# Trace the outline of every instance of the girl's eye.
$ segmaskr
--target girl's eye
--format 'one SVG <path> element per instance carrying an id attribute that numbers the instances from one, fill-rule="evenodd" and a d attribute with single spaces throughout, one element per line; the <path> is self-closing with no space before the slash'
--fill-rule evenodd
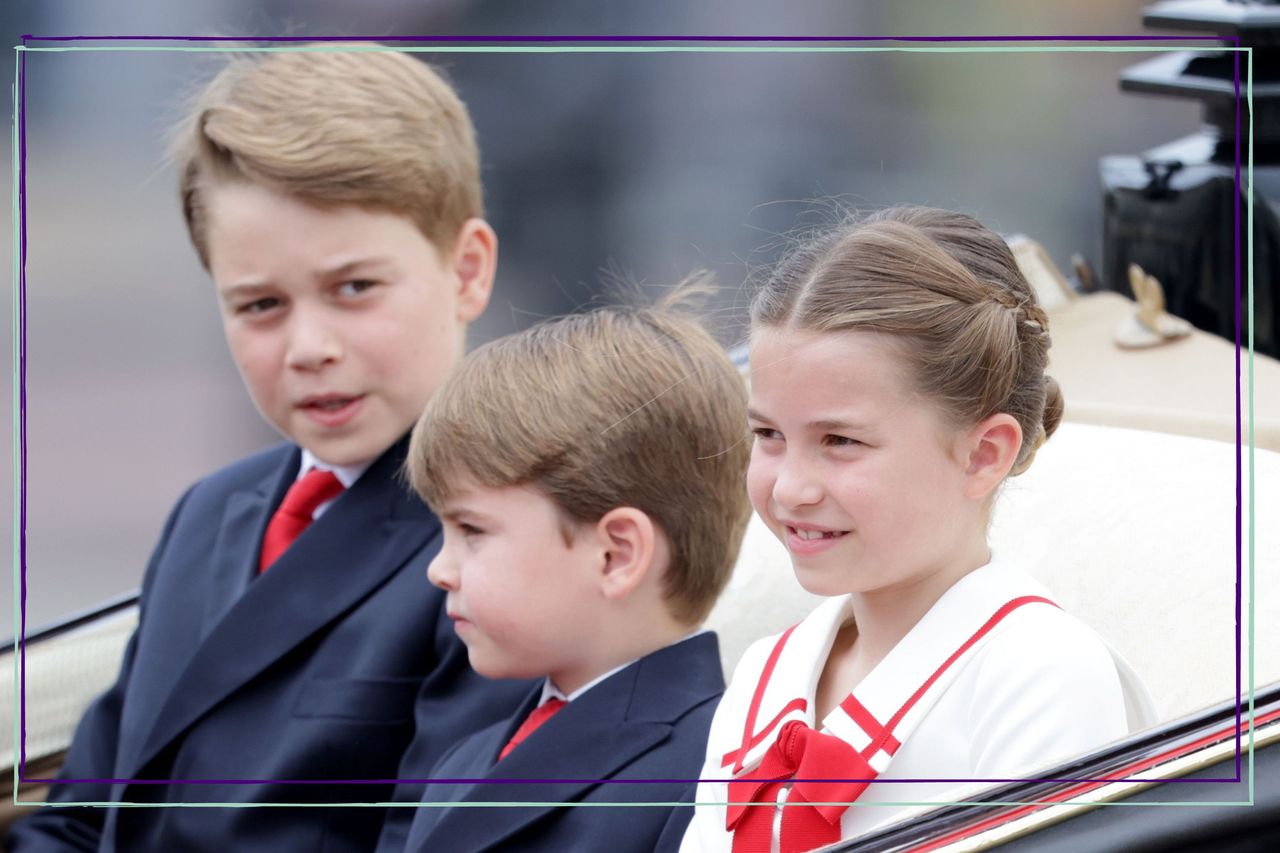
<path id="1" fill-rule="evenodd" d="M 828 435 L 825 439 L 826 443 L 832 446 L 840 447 L 861 445 L 862 442 L 848 437 L 836 435 Z"/>
<path id="2" fill-rule="evenodd" d="M 775 429 L 763 427 L 752 428 L 753 435 L 760 440 L 768 440 L 781 438 L 781 434 Z"/>
<path id="3" fill-rule="evenodd" d="M 355 296 L 367 291 L 375 287 L 377 283 L 371 280 L 356 279 L 344 282 L 338 288 L 339 293 L 344 296 Z"/>
<path id="4" fill-rule="evenodd" d="M 465 523 L 459 523 L 458 528 L 464 537 L 470 537 L 481 534 L 483 531 L 473 525 Z"/>
<path id="5" fill-rule="evenodd" d="M 277 307 L 281 304 L 281 300 L 275 297 L 265 297 L 238 305 L 234 309 L 236 314 L 243 315 L 258 315 L 263 314 Z"/>

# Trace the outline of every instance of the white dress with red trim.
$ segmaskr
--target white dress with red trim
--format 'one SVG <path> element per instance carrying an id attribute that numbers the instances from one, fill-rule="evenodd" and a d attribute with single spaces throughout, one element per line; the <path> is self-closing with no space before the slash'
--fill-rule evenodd
<path id="1" fill-rule="evenodd" d="M 731 851 L 735 853 L 793 853 L 863 833 L 920 810 L 919 803 L 944 802 L 976 780 L 1013 779 L 1121 737 L 1157 720 L 1148 694 L 1133 670 L 1091 629 L 1056 606 L 1045 589 L 1028 576 L 994 559 L 955 583 L 847 698 L 816 726 L 812 711 L 817 684 L 838 629 L 852 618 L 851 596 L 829 599 L 786 633 L 756 642 L 746 651 L 716 712 L 710 733 L 698 804 L 680 851 Z M 811 807 L 805 803 L 853 803 Z"/>

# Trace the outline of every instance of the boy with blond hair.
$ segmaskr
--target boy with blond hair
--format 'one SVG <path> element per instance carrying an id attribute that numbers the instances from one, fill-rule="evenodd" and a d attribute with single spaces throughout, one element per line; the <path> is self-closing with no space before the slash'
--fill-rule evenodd
<path id="1" fill-rule="evenodd" d="M 481 347 L 438 391 L 413 432 L 407 467 L 414 487 L 443 519 L 446 541 L 428 569 L 429 580 L 447 593 L 446 608 L 477 672 L 492 678 L 542 678 L 514 715 L 461 741 L 432 767 L 424 801 L 527 804 L 499 809 L 418 809 L 404 843 L 384 833 L 380 851 L 567 850 L 646 851 L 677 843 L 691 812 L 670 807 L 564 808 L 556 804 L 669 803 L 691 796 L 714 707 L 723 687 L 717 640 L 699 627 L 728 579 L 747 520 L 745 394 L 742 381 L 716 342 L 691 316 L 663 308 L 607 308 L 552 321 Z"/>
<path id="2" fill-rule="evenodd" d="M 127 647 L 118 681 L 85 713 L 51 801 L 154 804 L 379 802 L 391 796 L 390 780 L 415 731 L 415 708 L 424 708 L 415 748 L 430 755 L 513 706 L 516 685 L 485 682 L 473 674 L 442 610 L 444 596 L 421 577 L 440 544 L 439 522 L 399 478 L 409 431 L 428 399 L 461 357 L 466 327 L 488 303 L 496 260 L 496 238 L 483 217 L 477 152 L 467 111 L 445 80 L 409 56 L 366 45 L 353 50 L 313 49 L 233 62 L 206 87 L 179 142 L 182 207 L 196 252 L 213 279 L 229 348 L 256 407 L 289 442 L 243 460 L 191 486 L 172 511 L 143 579 L 139 625 Z M 47 808 L 18 825 L 9 840 L 10 850 L 227 851 L 363 851 L 372 848 L 384 817 L 382 809 L 79 808 Z"/>

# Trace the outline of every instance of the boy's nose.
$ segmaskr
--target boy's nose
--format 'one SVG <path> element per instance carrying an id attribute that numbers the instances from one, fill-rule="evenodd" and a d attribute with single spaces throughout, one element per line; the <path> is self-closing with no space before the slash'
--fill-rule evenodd
<path id="1" fill-rule="evenodd" d="M 342 353 L 341 342 L 336 332 L 321 318 L 307 315 L 298 311 L 292 319 L 286 356 L 286 362 L 289 367 L 304 370 L 313 370 L 339 359 Z"/>
<path id="2" fill-rule="evenodd" d="M 427 577 L 430 583 L 446 591 L 456 591 L 458 578 L 456 569 L 443 550 L 428 564 Z"/>

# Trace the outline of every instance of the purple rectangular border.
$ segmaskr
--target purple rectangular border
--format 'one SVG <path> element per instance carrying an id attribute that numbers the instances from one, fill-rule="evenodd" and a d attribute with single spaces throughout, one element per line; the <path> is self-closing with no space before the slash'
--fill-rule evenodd
<path id="1" fill-rule="evenodd" d="M 21 52 L 18 65 L 18 151 L 19 263 L 18 286 L 20 321 L 19 326 L 20 564 L 20 630 L 19 634 L 20 706 L 19 782 L 165 785 L 170 784 L 250 785 L 263 784 L 328 785 L 419 783 L 470 784 L 482 781 L 523 785 L 587 783 L 606 784 L 650 784 L 725 780 L 649 779 L 640 780 L 564 779 L 398 779 L 358 780 L 184 779 L 55 779 L 26 776 L 25 648 L 26 644 L 26 335 L 25 314 L 27 238 L 26 211 L 26 149 L 25 106 L 26 51 Z M 1144 34 L 1138 35 L 914 36 L 710 36 L 633 35 L 629 36 L 342 36 L 332 37 L 276 36 L 229 38 L 214 36 L 48 36 L 22 35 L 22 47 L 31 42 L 109 41 L 264 42 L 340 42 L 360 41 L 437 43 L 482 43 L 496 47 L 512 43 L 575 43 L 600 44 L 670 42 L 712 43 L 921 42 L 1158 42 L 1201 41 L 1224 42 L 1240 47 L 1239 36 L 1164 36 Z M 1242 783 L 1242 455 L 1241 382 L 1240 131 L 1240 52 L 1233 54 L 1233 77 L 1235 100 L 1234 239 L 1236 472 L 1236 634 L 1235 778 L 1143 780 L 1165 783 L 1196 782 Z M 1056 783 L 1141 781 L 1141 777 L 1121 777 L 1112 779 L 901 779 L 873 781 L 900 783 L 1050 782 Z"/>

